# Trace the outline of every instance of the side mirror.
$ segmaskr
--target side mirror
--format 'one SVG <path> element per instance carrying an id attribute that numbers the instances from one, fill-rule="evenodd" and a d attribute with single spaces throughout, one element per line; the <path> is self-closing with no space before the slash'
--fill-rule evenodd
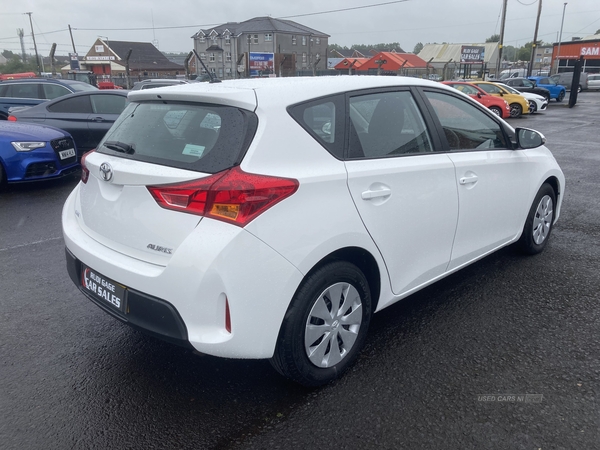
<path id="1" fill-rule="evenodd" d="M 531 129 L 523 128 L 518 128 L 515 130 L 516 138 L 516 142 L 517 148 L 525 149 L 529 149 L 536 148 L 545 144 L 546 138 L 542 134 L 537 131 Z"/>
<path id="2" fill-rule="evenodd" d="M 482 94 L 479 92 L 478 91 L 477 96 L 478 98 L 482 98 Z"/>

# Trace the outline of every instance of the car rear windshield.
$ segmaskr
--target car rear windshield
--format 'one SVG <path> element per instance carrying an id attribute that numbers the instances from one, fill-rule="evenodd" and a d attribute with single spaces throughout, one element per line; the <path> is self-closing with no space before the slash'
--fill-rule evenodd
<path id="1" fill-rule="evenodd" d="M 126 158 L 207 173 L 217 173 L 240 163 L 255 133 L 258 120 L 254 113 L 233 107 L 221 105 L 161 101 L 157 102 L 137 102 L 129 104 L 98 146 L 97 152 L 121 156 Z"/>

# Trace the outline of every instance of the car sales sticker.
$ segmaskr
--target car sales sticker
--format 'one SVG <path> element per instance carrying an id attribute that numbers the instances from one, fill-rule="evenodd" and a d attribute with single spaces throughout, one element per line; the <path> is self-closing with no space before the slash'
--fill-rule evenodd
<path id="1" fill-rule="evenodd" d="M 125 287 L 109 279 L 87 267 L 83 265 L 82 278 L 82 287 L 95 298 L 101 302 L 119 310 L 123 313 L 124 309 Z"/>

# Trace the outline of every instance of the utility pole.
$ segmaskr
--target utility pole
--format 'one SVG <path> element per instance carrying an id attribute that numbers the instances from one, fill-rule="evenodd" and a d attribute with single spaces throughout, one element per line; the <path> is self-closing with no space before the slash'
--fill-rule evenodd
<path id="1" fill-rule="evenodd" d="M 77 53 L 76 48 L 74 42 L 72 31 L 70 24 L 68 26 L 71 40 L 73 49 L 73 53 Z"/>
<path id="2" fill-rule="evenodd" d="M 30 16 L 29 17 L 34 47 L 36 57 L 36 61 L 38 70 L 38 75 L 41 76 L 41 72 L 40 63 L 35 37 L 32 22 L 32 17 L 31 19 L 32 12 L 30 12 L 24 13 Z"/>
<path id="3" fill-rule="evenodd" d="M 498 50 L 498 60 L 496 72 L 496 78 L 500 78 L 499 77 L 501 70 L 502 57 L 503 47 L 504 35 L 506 15 L 507 4 L 508 0 L 503 0 L 502 17 L 501 25 L 500 38 Z"/>
<path id="4" fill-rule="evenodd" d="M 559 40 L 558 41 L 558 45 L 556 59 L 556 72 L 554 73 L 558 73 L 560 62 L 559 58 L 560 56 L 560 49 L 561 45 L 563 28 L 564 22 L 565 12 L 567 4 L 565 1 L 563 8 L 563 11 L 561 24 Z"/>
<path id="5" fill-rule="evenodd" d="M 538 0 L 539 2 L 538 10 L 535 29 L 534 34 L 534 38 L 533 38 L 531 55 L 530 62 L 527 73 L 531 77 L 533 68 L 537 46 L 537 39 L 540 19 L 542 7 L 542 0 Z"/>

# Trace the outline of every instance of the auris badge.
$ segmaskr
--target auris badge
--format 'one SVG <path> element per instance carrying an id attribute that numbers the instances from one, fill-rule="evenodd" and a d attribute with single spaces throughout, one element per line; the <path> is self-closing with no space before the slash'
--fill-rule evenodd
<path id="1" fill-rule="evenodd" d="M 104 181 L 108 181 L 107 182 L 111 180 L 113 175 L 113 171 L 111 166 L 109 163 L 105 162 L 99 166 L 100 175 Z"/>

